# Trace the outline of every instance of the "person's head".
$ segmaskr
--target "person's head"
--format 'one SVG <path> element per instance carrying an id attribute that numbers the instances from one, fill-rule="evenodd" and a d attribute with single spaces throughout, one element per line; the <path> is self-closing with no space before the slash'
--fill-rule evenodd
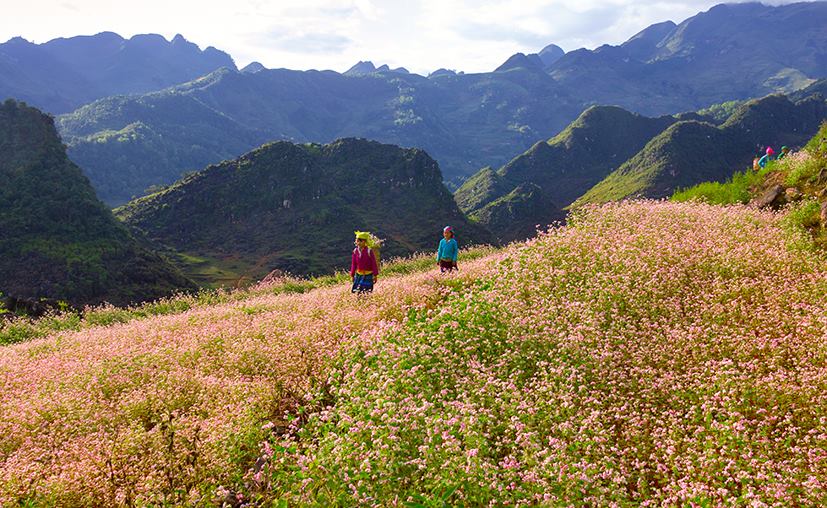
<path id="1" fill-rule="evenodd" d="M 771 147 L 767 147 L 766 151 L 766 155 L 771 156 L 775 153 L 773 149 Z"/>
<path id="2" fill-rule="evenodd" d="M 443 235 L 445 239 L 449 239 L 454 237 L 454 233 L 452 227 L 450 226 L 445 226 L 443 230 Z"/>
<path id="3" fill-rule="evenodd" d="M 358 247 L 362 248 L 366 247 L 369 237 L 369 232 L 365 232 L 355 231 L 355 237 L 356 235 L 355 243 Z"/>
<path id="4" fill-rule="evenodd" d="M 787 154 L 790 150 L 788 146 L 782 146 L 781 148 L 781 152 Z"/>

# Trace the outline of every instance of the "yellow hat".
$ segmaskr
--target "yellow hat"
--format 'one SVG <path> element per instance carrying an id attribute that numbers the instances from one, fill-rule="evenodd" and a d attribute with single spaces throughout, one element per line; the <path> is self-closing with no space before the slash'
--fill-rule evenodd
<path id="1" fill-rule="evenodd" d="M 355 231 L 354 234 L 355 232 L 356 239 L 369 240 L 370 238 L 370 233 L 368 232 Z"/>

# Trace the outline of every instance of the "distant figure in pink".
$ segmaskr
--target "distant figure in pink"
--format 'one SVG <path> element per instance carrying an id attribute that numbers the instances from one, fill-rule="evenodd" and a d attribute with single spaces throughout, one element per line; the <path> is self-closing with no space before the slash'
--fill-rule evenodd
<path id="1" fill-rule="evenodd" d="M 367 245 L 370 238 L 370 232 L 365 232 L 357 231 L 355 243 L 357 247 L 353 248 L 350 275 L 353 282 L 351 291 L 354 293 L 361 293 L 372 292 L 379 272 L 378 265 L 375 253 Z"/>

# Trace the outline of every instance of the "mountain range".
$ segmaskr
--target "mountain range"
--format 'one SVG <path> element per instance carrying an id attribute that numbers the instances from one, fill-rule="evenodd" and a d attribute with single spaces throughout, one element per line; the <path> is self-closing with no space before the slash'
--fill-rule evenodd
<path id="1" fill-rule="evenodd" d="M 355 230 L 368 230 L 385 240 L 381 252 L 383 258 L 408 255 L 414 252 L 435 250 L 444 225 L 452 225 L 463 245 L 491 242 L 491 237 L 484 229 L 468 222 L 445 186 L 437 163 L 421 149 L 405 149 L 372 141 L 351 138 L 338 140 L 327 145 L 280 142 L 266 144 L 236 159 L 207 167 L 158 192 L 131 202 L 116 210 L 116 215 L 138 234 L 149 239 L 160 250 L 167 252 L 188 275 L 205 284 L 259 279 L 274 269 L 301 275 L 329 273 L 337 269 L 348 269 Z"/>
<path id="2" fill-rule="evenodd" d="M 236 69 L 235 64 L 229 55 L 212 47 L 202 50 L 179 34 L 169 41 L 156 34 L 137 35 L 127 40 L 113 32 L 104 32 L 96 35 L 54 39 L 42 44 L 35 44 L 20 37 L 16 37 L 0 45 L 0 99 L 15 98 L 53 114 L 66 113 L 97 99 L 113 95 L 146 93 L 197 78 L 222 67 Z"/>
<path id="3" fill-rule="evenodd" d="M 423 148 L 439 162 L 448 183 L 458 184 L 484 166 L 499 167 L 540 140 L 554 136 L 590 105 L 616 105 L 636 113 L 653 116 L 689 111 L 732 100 L 743 100 L 801 88 L 827 75 L 827 2 L 811 2 L 772 7 L 754 3 L 720 5 L 677 24 L 666 22 L 652 25 L 621 45 L 577 50 L 562 55 L 551 46 L 534 55 L 515 55 L 491 73 L 466 74 L 442 70 L 425 77 L 363 61 L 346 73 L 255 68 L 243 73 L 226 67 L 191 82 L 140 96 L 105 98 L 60 117 L 58 124 L 73 159 L 86 171 L 105 203 L 121 204 L 153 187 L 177 180 L 183 172 L 238 155 L 272 139 L 323 143 L 344 137 L 363 137 L 397 145 Z"/>
<path id="4" fill-rule="evenodd" d="M 139 244 L 96 196 L 88 180 L 68 158 L 50 117 L 35 109 L 8 99 L 0 105 L 0 203 L 0 294 L 16 298 L 62 300 L 77 306 L 107 302 L 119 305 L 154 299 L 182 290 L 194 289 L 194 285 L 163 259 Z"/>

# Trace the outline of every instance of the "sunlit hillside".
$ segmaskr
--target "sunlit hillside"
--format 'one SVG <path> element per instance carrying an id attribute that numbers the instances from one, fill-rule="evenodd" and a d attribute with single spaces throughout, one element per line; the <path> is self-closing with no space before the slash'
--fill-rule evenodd
<path id="1" fill-rule="evenodd" d="M 632 202 L 585 209 L 569 226 L 465 263 L 461 257 L 459 275 L 442 276 L 425 261 L 415 274 L 381 276 L 374 295 L 355 298 L 344 283 L 293 294 L 282 292 L 278 282 L 212 305 L 197 305 L 184 312 L 61 333 L 0 349 L 0 502 L 4 505 L 222 505 L 259 504 L 396 506 L 578 504 L 603 506 L 752 504 L 758 506 L 817 505 L 827 500 L 823 484 L 827 470 L 827 369 L 827 260 L 783 213 L 688 203 Z"/>

